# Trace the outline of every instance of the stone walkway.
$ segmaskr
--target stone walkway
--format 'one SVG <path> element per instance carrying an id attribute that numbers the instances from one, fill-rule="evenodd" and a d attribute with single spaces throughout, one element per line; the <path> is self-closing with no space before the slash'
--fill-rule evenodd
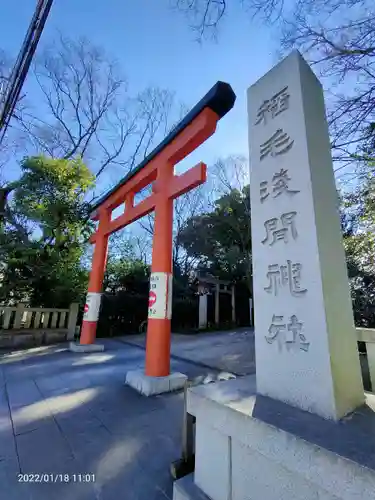
<path id="1" fill-rule="evenodd" d="M 145 398 L 123 384 L 126 371 L 144 367 L 144 350 L 117 340 L 104 340 L 106 352 L 91 354 L 72 354 L 63 346 L 44 347 L 0 355 L 0 498 L 23 500 L 65 499 L 74 500 L 110 500 L 123 498 L 127 500 L 171 500 L 173 484 L 169 472 L 170 463 L 180 457 L 180 447 L 183 401 L 181 393 Z M 214 357 L 218 367 L 220 354 L 225 353 L 231 338 L 236 344 L 247 343 L 249 339 L 243 332 L 235 335 L 220 333 L 221 343 L 215 335 L 176 337 L 173 348 L 186 357 L 195 358 L 197 362 L 205 363 Z M 172 358 L 172 370 L 186 373 L 190 379 L 217 373 L 218 370 Z M 223 366 L 227 372 L 238 363 L 241 355 L 234 348 Z"/>
<path id="2" fill-rule="evenodd" d="M 236 330 L 195 334 L 188 335 L 182 334 L 173 334 L 171 352 L 178 359 L 200 363 L 204 366 L 233 373 L 237 375 L 246 375 L 255 373 L 255 359 L 254 330 L 251 328 L 240 328 Z M 145 335 L 121 336 L 118 340 L 145 348 Z"/>

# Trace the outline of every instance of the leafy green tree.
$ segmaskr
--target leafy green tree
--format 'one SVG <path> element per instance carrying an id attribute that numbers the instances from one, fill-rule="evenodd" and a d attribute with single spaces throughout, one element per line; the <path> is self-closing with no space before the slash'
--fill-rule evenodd
<path id="1" fill-rule="evenodd" d="M 21 176 L 15 186 L 13 196 L 5 213 L 5 222 L 0 235 L 1 241 L 0 253 L 2 276 L 0 295 L 2 301 L 11 301 L 24 300 L 35 306 L 65 306 L 74 300 L 79 300 L 84 292 L 87 284 L 87 272 L 81 265 L 81 260 L 86 243 L 93 229 L 93 224 L 89 219 L 89 203 L 85 201 L 85 195 L 94 185 L 94 179 L 90 171 L 79 158 L 71 160 L 54 159 L 41 156 L 26 158 L 21 165 Z"/>
<path id="2" fill-rule="evenodd" d="M 245 186 L 242 190 L 233 189 L 216 200 L 213 211 L 191 218 L 187 223 L 181 235 L 181 243 L 190 257 L 199 259 L 198 269 L 208 271 L 219 278 L 240 281 L 244 280 L 249 290 L 252 291 L 251 236 L 250 211 L 250 199 L 249 186 Z"/>
<path id="3" fill-rule="evenodd" d="M 361 183 L 354 191 L 342 197 L 342 222 L 345 246 L 347 257 L 348 273 L 350 282 L 355 319 L 357 326 L 375 326 L 375 238 L 374 234 L 375 222 L 375 180 L 372 174 L 368 174 L 361 179 Z M 371 163 L 368 168 L 373 169 Z"/>
<path id="4" fill-rule="evenodd" d="M 147 296 L 149 285 L 149 267 L 141 260 L 122 257 L 124 258 L 109 258 L 107 263 L 104 281 L 104 290 L 114 293 L 120 291 L 126 291 L 132 293 L 145 293 Z"/>
<path id="5" fill-rule="evenodd" d="M 94 179 L 90 171 L 83 163 L 81 159 L 68 160 L 52 159 L 41 156 L 25 159 L 21 166 L 22 175 L 14 194 L 12 207 L 15 213 L 26 219 L 28 223 L 40 231 L 43 243 L 53 245 L 63 249 L 66 244 L 78 246 L 87 239 L 91 232 L 93 226 L 88 223 L 89 203 L 84 201 L 84 197 L 88 190 L 94 186 Z"/>

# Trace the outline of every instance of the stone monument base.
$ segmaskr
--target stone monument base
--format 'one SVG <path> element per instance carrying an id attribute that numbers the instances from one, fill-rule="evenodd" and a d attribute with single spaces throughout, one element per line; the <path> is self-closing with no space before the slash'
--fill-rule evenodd
<path id="1" fill-rule="evenodd" d="M 145 375 L 143 371 L 139 370 L 127 372 L 126 376 L 125 383 L 142 394 L 148 396 L 174 391 L 183 388 L 187 380 L 187 376 L 181 373 L 176 372 L 164 377 L 153 377 Z"/>
<path id="2" fill-rule="evenodd" d="M 213 500 L 353 500 L 357 498 L 375 499 L 375 395 L 366 393 L 366 404 L 339 422 L 330 421 L 275 400 L 256 394 L 256 380 L 253 376 L 191 388 L 188 392 L 188 412 L 196 417 L 195 469 L 194 476 L 187 476 L 174 484 L 174 500 L 203 499 L 207 497 Z"/>

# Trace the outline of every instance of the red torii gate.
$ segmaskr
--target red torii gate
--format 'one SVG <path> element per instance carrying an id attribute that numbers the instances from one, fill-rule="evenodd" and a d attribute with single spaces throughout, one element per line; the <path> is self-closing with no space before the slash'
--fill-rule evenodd
<path id="1" fill-rule="evenodd" d="M 110 234 L 155 210 L 154 228 L 146 350 L 146 375 L 157 377 L 168 376 L 170 372 L 170 346 L 172 291 L 172 247 L 173 199 L 183 194 L 206 181 L 206 164 L 200 163 L 181 175 L 174 175 L 174 166 L 194 150 L 215 132 L 218 121 L 233 107 L 236 97 L 229 83 L 217 82 L 205 96 L 152 152 L 149 156 L 124 178 L 92 207 L 91 219 L 99 222 L 97 229 L 90 241 L 95 244 L 80 341 L 81 345 L 94 344 L 100 306 L 102 286 L 107 257 L 108 241 Z M 134 198 L 137 193 L 152 183 L 152 194 L 134 206 Z M 115 219 L 111 220 L 112 211 L 125 202 L 124 213 Z"/>

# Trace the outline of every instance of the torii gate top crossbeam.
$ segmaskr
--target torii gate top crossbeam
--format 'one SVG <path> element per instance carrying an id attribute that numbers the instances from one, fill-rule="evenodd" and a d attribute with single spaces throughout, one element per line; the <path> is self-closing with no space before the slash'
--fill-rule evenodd
<path id="1" fill-rule="evenodd" d="M 91 237 L 91 242 L 95 243 L 99 234 L 105 237 L 154 210 L 158 195 L 173 199 L 204 182 L 206 178 L 206 165 L 201 163 L 179 176 L 173 174 L 174 165 L 179 162 L 199 146 L 214 133 L 218 121 L 233 108 L 236 97 L 229 84 L 222 82 L 217 82 L 211 89 L 159 145 L 134 169 L 128 174 L 113 188 L 92 206 L 92 219 L 100 221 L 97 232 Z M 134 206 L 134 197 L 137 192 L 152 183 L 152 194 L 138 204 Z M 110 215 L 113 210 L 125 201 L 124 213 L 111 222 Z"/>

